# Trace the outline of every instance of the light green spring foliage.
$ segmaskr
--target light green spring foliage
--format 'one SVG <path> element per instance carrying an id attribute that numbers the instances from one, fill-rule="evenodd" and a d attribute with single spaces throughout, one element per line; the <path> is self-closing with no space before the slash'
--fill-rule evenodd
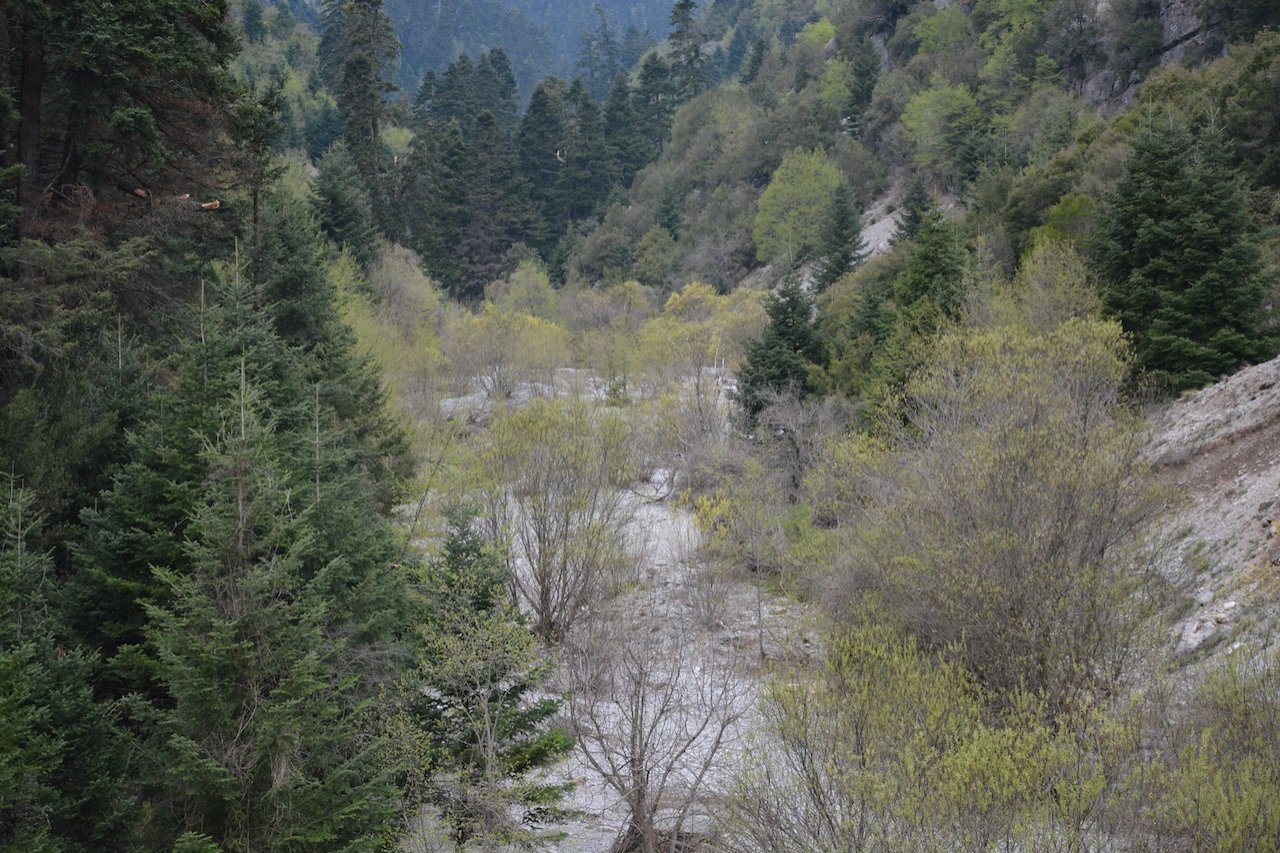
<path id="1" fill-rule="evenodd" d="M 1175 734 L 1154 773 L 1153 822 L 1157 832 L 1186 843 L 1193 850 L 1274 851 L 1280 847 L 1280 659 L 1274 649 L 1250 661 L 1244 652 L 1235 653 L 1206 679 L 1189 705 L 1189 714 L 1174 728 Z"/>
<path id="2" fill-rule="evenodd" d="M 832 192 L 842 179 L 838 168 L 828 155 L 820 151 L 797 148 L 785 155 L 759 200 L 753 231 L 753 238 L 759 260 L 782 263 L 789 266 L 801 261 L 814 250 L 822 232 L 823 216 L 829 204 Z"/>
<path id="3" fill-rule="evenodd" d="M 1100 766 L 1082 759 L 1071 730 L 1046 725 L 1035 702 L 1022 695 L 1005 721 L 992 721 L 985 712 L 985 698 L 962 667 L 921 650 L 916 643 L 871 620 L 832 636 L 822 669 L 817 674 L 789 673 L 772 682 L 764 704 L 764 725 L 758 736 L 764 749 L 752 750 L 731 798 L 725 824 L 728 849 L 819 851 L 874 849 L 927 850 L 1036 848 L 1048 829 L 1059 834 L 1058 844 L 1083 843 L 1083 828 L 1105 783 Z"/>
<path id="4" fill-rule="evenodd" d="M 871 590 L 931 648 L 949 649 L 1000 698 L 1024 687 L 1045 696 L 1053 711 L 1065 710 L 1096 691 L 1107 692 L 1128 657 L 1143 566 L 1135 565 L 1138 529 L 1162 507 L 1137 458 L 1137 426 L 1120 408 L 1120 388 L 1128 369 L 1122 335 L 1115 323 L 1070 319 L 1042 335 L 1014 326 L 947 333 L 937 340 L 929 366 L 908 384 L 903 412 L 908 424 L 896 439 L 897 448 L 868 472 L 870 500 L 853 521 L 847 561 L 838 576 L 848 590 Z"/>

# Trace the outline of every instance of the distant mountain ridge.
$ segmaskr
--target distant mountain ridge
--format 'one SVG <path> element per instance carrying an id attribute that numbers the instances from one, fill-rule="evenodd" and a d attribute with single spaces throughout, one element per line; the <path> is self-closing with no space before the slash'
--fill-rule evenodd
<path id="1" fill-rule="evenodd" d="M 630 26 L 658 41 L 666 35 L 674 0 L 385 0 L 385 7 L 403 47 L 396 81 L 403 91 L 413 94 L 426 70 L 441 71 L 463 52 L 475 56 L 488 49 L 501 48 L 510 58 L 522 97 L 526 98 L 539 81 L 549 75 L 571 78 L 583 35 L 600 27 L 599 6 L 612 32 L 620 39 Z M 297 14 L 317 20 L 324 0 L 277 0 L 278 5 L 287 5 Z"/>

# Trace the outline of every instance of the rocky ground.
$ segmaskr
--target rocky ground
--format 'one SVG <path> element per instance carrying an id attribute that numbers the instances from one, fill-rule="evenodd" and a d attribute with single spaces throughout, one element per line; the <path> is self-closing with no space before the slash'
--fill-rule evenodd
<path id="1" fill-rule="evenodd" d="M 1170 641 L 1183 659 L 1202 658 L 1248 643 L 1260 648 L 1269 645 L 1276 625 L 1280 570 L 1280 359 L 1249 368 L 1171 404 L 1153 417 L 1147 456 L 1176 491 L 1181 503 L 1166 527 L 1172 546 L 1166 561 L 1166 576 L 1184 593 L 1186 610 L 1177 621 Z"/>

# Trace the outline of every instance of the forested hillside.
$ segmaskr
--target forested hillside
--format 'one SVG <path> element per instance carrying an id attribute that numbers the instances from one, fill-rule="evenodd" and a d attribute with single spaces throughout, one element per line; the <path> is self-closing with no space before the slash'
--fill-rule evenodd
<path id="1" fill-rule="evenodd" d="M 0 848 L 43 851 L 492 850 L 1280 850 L 1280 675 L 1270 402 L 1280 343 L 1280 9 L 1265 0 L 859 0 L 602 2 L 334 0 L 8 0 L 0 10 Z"/>

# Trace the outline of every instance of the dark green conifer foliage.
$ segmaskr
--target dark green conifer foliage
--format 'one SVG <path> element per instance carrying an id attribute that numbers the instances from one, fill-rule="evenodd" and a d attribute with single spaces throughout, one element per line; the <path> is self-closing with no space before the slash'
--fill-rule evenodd
<path id="1" fill-rule="evenodd" d="M 129 3 L 74 0 L 52 3 L 35 0 L 7 0 L 0 12 L 6 69 L 0 77 L 22 119 L 19 127 L 0 126 L 0 146 L 6 150 L 5 165 L 20 164 L 24 167 L 16 196 L 22 212 L 18 233 L 33 234 L 40 218 L 57 219 L 63 203 L 88 190 L 100 199 L 121 200 L 138 188 L 154 194 L 197 192 L 216 182 L 213 172 L 225 149 L 225 111 L 237 93 L 226 66 L 234 54 L 236 35 L 225 0 L 138 0 Z M 124 219 L 147 208 L 121 206 L 115 215 Z"/>
<path id="2" fill-rule="evenodd" d="M 1175 389 L 1194 388 L 1274 351 L 1261 330 L 1263 284 L 1260 275 L 1261 264 L 1239 179 L 1226 161 L 1223 142 L 1215 130 L 1196 135 L 1174 118 L 1149 122 L 1136 133 L 1126 171 L 1099 222 L 1094 245 L 1094 266 L 1103 284 L 1106 303 L 1133 337 L 1136 358 L 1154 377 Z"/>
<path id="3" fill-rule="evenodd" d="M 813 320 L 813 302 L 795 279 L 788 279 L 768 300 L 766 307 L 770 322 L 762 337 L 751 345 L 740 373 L 737 397 L 749 424 L 753 424 L 766 405 L 771 392 L 790 392 L 802 396 L 811 391 L 809 376 L 813 366 L 821 366 L 825 361 L 824 345 Z"/>
<path id="4" fill-rule="evenodd" d="M 865 38 L 859 41 L 853 52 L 852 59 L 852 83 L 848 106 L 850 119 L 855 123 L 855 129 L 859 129 L 861 117 L 871 102 L 873 92 L 880 73 L 880 59 L 874 47 L 869 39 Z"/>
<path id="5" fill-rule="evenodd" d="M 544 253 L 562 233 L 569 220 L 569 200 L 566 196 L 565 175 L 568 164 L 569 120 L 563 94 L 563 83 L 553 78 L 541 83 L 534 92 L 520 124 L 519 143 L 520 169 L 529 184 L 531 199 L 540 212 L 547 230 L 532 243 Z"/>
<path id="6" fill-rule="evenodd" d="M 447 289 L 456 287 L 460 274 L 460 267 L 454 251 L 466 214 L 466 177 L 469 165 L 469 157 L 458 122 L 451 121 L 442 126 L 424 123 L 417 129 L 403 173 L 404 184 L 401 195 L 404 242 L 419 255 L 427 270 Z"/>
<path id="7" fill-rule="evenodd" d="M 859 205 L 852 189 L 842 182 L 834 189 L 828 210 L 821 242 L 818 249 L 821 260 L 815 272 L 814 287 L 819 292 L 824 291 L 846 273 L 854 269 L 866 259 L 866 246 L 861 234 Z"/>
<path id="8" fill-rule="evenodd" d="M 629 186 L 633 178 L 647 162 L 647 147 L 638 130 L 638 117 L 626 76 L 621 74 L 615 81 L 605 105 L 603 120 L 605 143 L 608 149 L 614 183 L 624 187 Z"/>
<path id="9" fill-rule="evenodd" d="M 930 208 L 922 216 L 917 233 L 907 248 L 906 268 L 895 284 L 895 298 L 901 309 L 926 300 L 944 317 L 954 320 L 959 317 L 963 304 L 963 278 L 966 259 L 963 242 L 957 227 L 943 218 L 940 212 Z"/>
<path id="10" fill-rule="evenodd" d="M 687 101 L 699 93 L 705 84 L 704 62 L 701 51 L 702 38 L 696 26 L 695 11 L 698 4 L 693 0 L 677 0 L 672 9 L 670 20 L 672 28 L 669 38 L 671 46 L 671 62 L 674 94 L 678 102 Z"/>
<path id="11" fill-rule="evenodd" d="M 593 7 L 599 21 L 595 31 L 583 32 L 580 41 L 579 53 L 575 66 L 575 74 L 584 84 L 597 101 L 602 101 L 611 89 L 622 68 L 621 63 L 621 47 L 610 28 L 605 9 L 597 2 Z"/>
<path id="12" fill-rule="evenodd" d="M 260 0 L 246 0 L 243 6 L 242 17 L 242 26 L 246 39 L 251 43 L 256 43 L 262 39 L 266 31 L 264 20 L 264 8 Z"/>
<path id="13" fill-rule="evenodd" d="M 40 527 L 32 495 L 8 480 L 0 497 L 0 747 L 0 848 L 37 851 L 137 849 L 134 829 L 138 816 L 132 797 L 127 740 L 117 727 L 112 706 L 96 702 L 91 686 L 94 656 L 77 647 L 66 648 L 69 640 L 56 621 L 53 562 L 36 548 Z"/>
<path id="14" fill-rule="evenodd" d="M 739 78 L 743 84 L 750 84 L 756 80 L 768 50 L 768 44 L 761 38 L 757 38 L 752 44 L 743 63 Z"/>
<path id="15" fill-rule="evenodd" d="M 590 216 L 599 204 L 603 202 L 611 187 L 609 162 L 600 109 L 580 81 L 575 81 L 567 93 L 567 100 L 571 113 L 570 133 L 567 140 L 568 162 L 565 171 L 568 221 L 580 220 Z"/>
<path id="16" fill-rule="evenodd" d="M 315 204 L 319 222 L 327 237 L 339 247 L 347 249 L 366 270 L 372 262 L 378 248 L 378 231 L 375 223 L 373 205 L 366 182 L 355 160 L 345 143 L 339 143 L 330 148 L 320 165 L 319 174 L 314 184 Z"/>
<path id="17" fill-rule="evenodd" d="M 392 82 L 394 62 L 400 50 L 392 26 L 383 9 L 382 0 L 326 0 L 323 42 L 321 46 L 322 69 L 327 69 L 330 87 L 343 117 L 343 137 L 354 164 L 375 206 L 382 201 L 383 152 L 380 135 L 381 123 L 387 111 L 385 97 L 396 90 Z"/>
<path id="18" fill-rule="evenodd" d="M 921 178 L 913 177 L 907 188 L 907 192 L 902 201 L 903 213 L 892 238 L 892 244 L 896 246 L 914 239 L 920 230 L 926 213 L 934 207 L 934 202 Z"/>
<path id="19" fill-rule="evenodd" d="M 463 299 L 480 299 L 486 285 L 500 277 L 504 270 L 503 258 L 510 246 L 542 231 L 538 213 L 532 204 L 514 151 L 491 113 L 483 111 L 477 119 L 475 137 L 469 149 L 471 161 L 466 177 L 466 218 L 454 249 L 461 267 L 460 280 L 453 293 Z"/>
<path id="20" fill-rule="evenodd" d="M 164 603 L 149 606 L 147 635 L 158 656 L 157 677 L 173 706 L 161 712 L 148 748 L 164 790 L 148 830 L 157 841 L 184 832 L 197 832 L 232 850 L 347 849 L 383 838 L 396 811 L 396 795 L 384 764 L 362 736 L 362 699 L 370 694 L 341 630 L 349 612 L 329 595 L 331 564 L 308 569 L 303 555 L 311 537 L 328 522 L 317 503 L 297 499 L 310 489 L 289 470 L 290 435 L 262 416 L 266 404 L 242 375 L 242 385 L 233 398 L 215 402 L 220 426 L 200 453 L 207 475 L 192 515 L 179 564 L 154 567 L 156 578 L 168 591 Z"/>
<path id="21" fill-rule="evenodd" d="M 407 683 L 401 717 L 430 757 L 423 782 L 425 799 L 440 808 L 457 842 L 489 844 L 533 839 L 538 827 L 558 815 L 567 786 L 529 779 L 531 774 L 560 760 L 572 747 L 572 738 L 552 723 L 560 702 L 543 694 L 548 668 L 512 599 L 504 564 L 473 528 L 471 516 L 455 515 L 439 557 L 424 568 L 419 594 L 427 618 L 420 630 L 421 643 L 417 670 Z M 519 810 L 520 819 L 513 825 L 509 816 L 512 806 Z"/>
<path id="22" fill-rule="evenodd" d="M 676 100 L 675 85 L 670 66 L 655 52 L 651 52 L 645 58 L 640 68 L 634 98 L 638 135 L 646 142 L 645 162 L 655 160 L 666 141 Z"/>

